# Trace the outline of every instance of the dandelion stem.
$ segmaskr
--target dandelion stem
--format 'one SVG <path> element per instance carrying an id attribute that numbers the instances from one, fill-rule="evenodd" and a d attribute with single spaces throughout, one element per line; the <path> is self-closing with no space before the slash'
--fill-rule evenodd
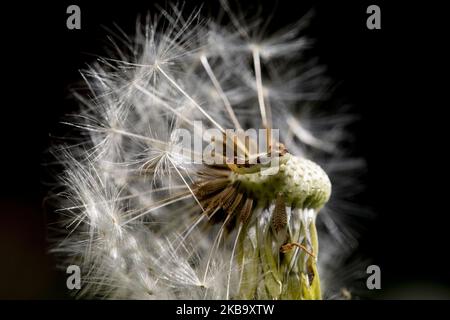
<path id="1" fill-rule="evenodd" d="M 122 223 L 121 226 L 124 226 L 137 219 L 153 211 L 179 201 L 184 200 L 191 197 L 192 195 L 190 194 L 189 194 L 181 196 L 177 195 L 169 199 L 171 200 L 167 201 L 166 201 L 159 205 L 155 206 L 153 206 L 149 209 L 138 215 L 137 215 L 130 219 Z"/>
<path id="2" fill-rule="evenodd" d="M 255 46 L 252 50 L 254 64 L 255 74 L 255 78 L 258 96 L 258 100 L 262 121 L 262 123 L 265 128 L 271 128 L 271 126 L 268 122 L 268 120 L 266 108 L 264 98 L 264 94 L 262 82 L 261 66 L 260 59 L 259 49 Z"/>
<path id="3" fill-rule="evenodd" d="M 234 258 L 237 246 L 241 233 L 243 227 L 242 223 L 241 223 L 238 228 L 234 243 L 233 248 L 231 253 L 230 264 L 228 273 L 227 286 L 226 296 L 226 300 L 229 300 L 230 294 L 230 287 L 232 270 Z"/>
<path id="4" fill-rule="evenodd" d="M 228 215 L 224 222 L 223 222 L 217 235 L 214 240 L 213 244 L 212 244 L 206 267 L 204 272 L 203 283 L 206 283 L 207 278 L 210 266 L 213 259 L 214 254 L 218 247 L 219 247 L 222 236 L 225 229 L 225 227 L 229 220 L 231 216 L 232 215 Z M 205 294 L 206 296 L 206 291 Z"/>
<path id="5" fill-rule="evenodd" d="M 198 204 L 203 212 L 204 212 L 204 209 L 197 197 L 185 179 L 179 170 L 176 165 L 169 156 L 168 158 L 169 160 L 172 165 L 182 180 L 183 182 L 189 190 L 190 194 L 191 193 L 195 200 Z"/>
<path id="6" fill-rule="evenodd" d="M 222 126 L 213 119 L 197 102 L 180 87 L 159 65 L 156 65 L 156 67 L 167 80 L 181 93 L 206 117 L 209 121 L 213 124 L 225 135 L 225 131 Z"/>
<path id="7" fill-rule="evenodd" d="M 260 55 L 259 50 L 257 46 L 253 46 L 252 51 L 254 64 L 255 74 L 255 78 L 258 96 L 258 100 L 262 122 L 263 126 L 267 129 L 267 142 L 269 149 L 270 153 L 272 147 L 271 142 L 271 130 L 272 126 L 268 117 L 269 110 L 266 108 L 264 96 L 264 90 L 262 82 Z"/>
<path id="8" fill-rule="evenodd" d="M 154 94 L 137 84 L 135 84 L 135 87 L 140 91 L 146 95 L 153 99 L 155 99 L 165 108 L 170 111 L 178 117 L 184 121 L 192 126 L 194 125 L 193 121 L 192 121 L 184 116 L 179 112 L 164 101 L 161 98 Z M 154 105 L 158 106 L 158 103 Z"/>

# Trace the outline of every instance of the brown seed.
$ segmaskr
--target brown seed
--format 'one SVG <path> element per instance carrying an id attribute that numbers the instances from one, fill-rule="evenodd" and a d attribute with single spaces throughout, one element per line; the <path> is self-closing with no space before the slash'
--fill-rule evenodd
<path id="1" fill-rule="evenodd" d="M 224 189 L 229 184 L 229 180 L 225 178 L 220 178 L 212 180 L 200 183 L 196 190 L 196 193 L 198 197 L 203 198 Z"/>
<path id="2" fill-rule="evenodd" d="M 279 194 L 277 197 L 271 223 L 274 230 L 276 234 L 277 234 L 283 230 L 284 230 L 287 225 L 287 219 L 286 206 L 283 195 Z"/>
<path id="3" fill-rule="evenodd" d="M 251 215 L 253 203 L 253 199 L 251 198 L 246 198 L 246 199 L 242 208 L 239 215 L 241 222 L 245 225 L 248 221 Z"/>

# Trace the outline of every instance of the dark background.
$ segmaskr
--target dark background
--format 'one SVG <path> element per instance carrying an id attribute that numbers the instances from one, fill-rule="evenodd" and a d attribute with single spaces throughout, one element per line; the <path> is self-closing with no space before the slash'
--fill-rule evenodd
<path id="1" fill-rule="evenodd" d="M 317 42 L 314 51 L 333 79 L 339 80 L 340 95 L 353 105 L 361 120 L 355 128 L 356 153 L 362 155 L 368 162 L 368 171 L 364 179 L 366 190 L 360 199 L 378 215 L 362 234 L 359 252 L 381 267 L 382 289 L 369 296 L 375 298 L 450 298 L 450 266 L 448 260 L 448 212 L 445 208 L 446 198 L 444 154 L 446 145 L 438 142 L 444 137 L 445 119 L 440 116 L 445 102 L 438 99 L 444 83 L 434 73 L 442 73 L 436 44 L 444 40 L 437 25 L 439 9 L 429 2 L 425 5 L 388 1 L 305 1 L 249 2 L 248 10 L 252 10 L 251 3 L 260 4 L 267 13 L 275 12 L 271 26 L 274 30 L 298 19 L 309 9 L 315 8 L 315 15 L 308 33 Z M 90 54 L 101 53 L 106 33 L 102 26 L 111 26 L 115 22 L 125 30 L 133 30 L 137 14 L 156 10 L 152 1 L 124 1 L 120 3 L 105 1 L 74 1 L 29 4 L 23 2 L 2 7 L 2 50 L 7 57 L 2 60 L 2 129 L 0 201 L 0 298 L 66 298 L 65 277 L 54 269 L 54 261 L 47 253 L 47 225 L 54 217 L 43 208 L 43 200 L 48 192 L 45 153 L 51 140 L 49 133 L 59 132 L 59 119 L 74 107 L 68 96 L 69 88 L 81 80 L 78 71 L 95 58 Z M 82 30 L 66 30 L 66 7 L 77 3 L 81 8 Z M 366 7 L 374 3 L 381 7 L 382 30 L 366 29 Z M 217 12 L 218 4 L 209 0 L 204 11 Z M 197 6 L 201 1 L 186 1 L 187 10 Z"/>

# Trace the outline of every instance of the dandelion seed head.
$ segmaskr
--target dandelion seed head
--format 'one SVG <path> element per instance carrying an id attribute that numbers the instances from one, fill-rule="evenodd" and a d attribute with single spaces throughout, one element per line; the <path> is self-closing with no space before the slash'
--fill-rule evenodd
<path id="1" fill-rule="evenodd" d="M 331 183 L 326 173 L 316 164 L 303 158 L 298 158 L 289 154 L 281 158 L 277 174 L 269 175 L 263 175 L 259 172 L 250 174 L 234 174 L 233 179 L 240 182 L 254 193 L 256 197 L 263 201 L 272 202 L 280 193 L 284 195 L 286 202 L 292 206 L 299 207 L 303 207 L 320 209 L 329 199 L 331 192 Z"/>
<path id="2" fill-rule="evenodd" d="M 304 299 L 321 298 L 319 272 L 328 272 L 320 260 L 331 252 L 346 253 L 355 242 L 354 235 L 346 229 L 340 214 L 341 208 L 351 208 L 345 197 L 352 183 L 348 175 L 362 163 L 347 157 L 340 144 L 348 138 L 345 127 L 352 119 L 345 115 L 323 115 L 315 107 L 315 103 L 326 101 L 328 81 L 323 74 L 324 68 L 304 59 L 303 54 L 313 43 L 303 35 L 309 15 L 298 23 L 265 38 L 261 19 L 246 20 L 231 10 L 225 1 L 223 6 L 231 21 L 228 25 L 202 18 L 199 10 L 187 15 L 176 7 L 140 22 L 134 37 L 119 32 L 110 37 L 111 49 L 82 73 L 89 93 L 79 92 L 80 112 L 65 123 L 81 131 L 79 144 L 56 149 L 55 155 L 66 168 L 60 179 L 66 189 L 60 194 L 62 222 L 68 232 L 63 240 L 58 240 L 53 251 L 72 264 L 79 264 L 83 270 L 81 295 L 88 297 L 146 299 Z M 272 144 L 268 154 L 277 155 L 280 165 L 276 174 L 263 176 L 259 170 L 263 165 L 233 163 L 214 165 L 193 160 L 198 154 L 181 142 L 185 132 L 189 133 L 191 146 L 197 144 L 203 148 L 212 141 L 198 134 L 200 125 L 205 130 L 214 129 L 221 135 L 216 144 L 235 141 L 233 147 L 247 150 L 245 143 L 226 133 L 226 129 L 280 129 L 280 145 Z M 325 244 L 319 253 L 318 238 Z M 282 142 L 290 152 L 280 147 Z"/>

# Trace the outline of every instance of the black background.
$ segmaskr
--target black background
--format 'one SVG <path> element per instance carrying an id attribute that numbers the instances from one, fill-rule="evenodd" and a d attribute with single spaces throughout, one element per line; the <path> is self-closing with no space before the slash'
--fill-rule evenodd
<path id="1" fill-rule="evenodd" d="M 361 118 L 355 132 L 357 147 L 355 151 L 367 160 L 368 172 L 364 182 L 367 188 L 361 200 L 378 215 L 361 235 L 360 252 L 371 258 L 382 270 L 382 290 L 373 294 L 373 298 L 450 298 L 450 266 L 448 260 L 448 211 L 446 207 L 445 144 L 439 142 L 444 136 L 445 118 L 440 116 L 446 102 L 439 99 L 446 80 L 435 75 L 443 72 L 435 45 L 445 39 L 437 25 L 439 9 L 428 2 L 424 5 L 407 2 L 367 1 L 301 1 L 300 5 L 292 1 L 258 1 L 267 13 L 275 10 L 271 27 L 275 30 L 297 19 L 313 7 L 316 13 L 308 35 L 316 39 L 315 51 L 320 62 L 328 66 L 328 74 L 339 81 L 342 96 L 355 107 Z M 114 22 L 126 30 L 133 30 L 137 14 L 154 10 L 153 1 L 128 1 L 123 2 L 91 1 L 60 1 L 53 3 L 15 3 L 2 7 L 2 50 L 6 57 L 2 59 L 2 124 L 0 214 L 0 298 L 63 298 L 67 297 L 64 275 L 55 271 L 53 258 L 46 254 L 47 225 L 52 218 L 43 208 L 42 204 L 47 192 L 44 154 L 51 140 L 49 134 L 58 132 L 58 121 L 74 107 L 68 98 L 69 87 L 80 81 L 78 70 L 95 58 L 90 54 L 101 53 L 106 33 L 101 26 L 111 26 Z M 371 4 L 380 5 L 382 13 L 382 30 L 366 29 L 366 7 Z M 66 7 L 71 4 L 79 4 L 82 14 L 82 30 L 66 29 Z M 214 13 L 219 6 L 210 0 L 204 8 Z M 200 1 L 186 1 L 187 9 L 197 7 Z"/>

